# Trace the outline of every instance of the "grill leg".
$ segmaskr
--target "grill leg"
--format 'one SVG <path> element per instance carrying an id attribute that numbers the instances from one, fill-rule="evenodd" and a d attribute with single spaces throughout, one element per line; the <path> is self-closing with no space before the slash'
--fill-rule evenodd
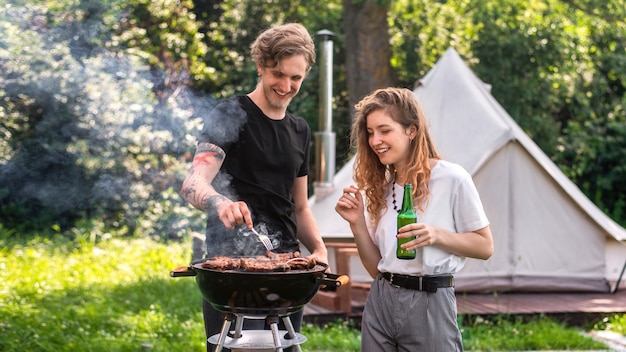
<path id="1" fill-rule="evenodd" d="M 268 318 L 267 316 L 267 321 L 271 329 L 274 342 L 274 346 L 276 347 L 276 351 L 281 352 L 283 352 L 282 344 L 281 342 L 279 329 L 278 324 L 278 317 L 276 316 L 269 316 Z"/>
<path id="2" fill-rule="evenodd" d="M 222 327 L 216 347 L 215 352 L 221 352 L 226 338 L 228 334 L 231 325 L 234 318 L 235 317 L 229 314 L 225 316 L 225 318 L 224 323 Z"/>
<path id="3" fill-rule="evenodd" d="M 296 337 L 296 333 L 289 316 L 286 316 L 282 318 L 287 331 L 287 337 L 288 339 L 292 339 Z M 298 352 L 302 352 L 302 350 L 299 344 L 295 344 L 297 345 L 294 345 L 294 350 Z"/>
<path id="4" fill-rule="evenodd" d="M 242 333 L 244 318 L 243 316 L 237 316 L 235 323 L 235 329 L 234 333 L 232 337 L 235 338 L 240 338 L 242 337 Z"/>

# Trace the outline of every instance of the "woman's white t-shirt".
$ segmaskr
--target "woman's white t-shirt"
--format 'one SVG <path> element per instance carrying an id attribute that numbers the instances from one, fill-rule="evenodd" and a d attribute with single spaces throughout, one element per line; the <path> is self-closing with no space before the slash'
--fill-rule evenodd
<path id="1" fill-rule="evenodd" d="M 424 223 L 457 233 L 470 232 L 483 228 L 489 224 L 477 191 L 470 174 L 459 165 L 448 161 L 439 160 L 431 172 L 430 187 L 430 198 L 422 213 L 418 213 L 418 222 Z M 393 208 L 390 184 L 387 194 L 387 207 L 375 229 L 369 229 L 370 235 L 375 244 L 379 247 L 382 258 L 378 265 L 378 271 L 410 275 L 428 275 L 457 273 L 464 265 L 466 258 L 454 255 L 443 250 L 434 245 L 427 246 L 417 250 L 416 258 L 409 260 L 396 258 L 397 211 Z M 396 201 L 400 203 L 403 196 L 403 185 L 395 185 Z"/>

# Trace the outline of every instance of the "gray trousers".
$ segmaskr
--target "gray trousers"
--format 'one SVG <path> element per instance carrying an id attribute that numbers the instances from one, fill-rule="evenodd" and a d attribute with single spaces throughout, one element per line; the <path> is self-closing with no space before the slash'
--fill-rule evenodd
<path id="1" fill-rule="evenodd" d="M 439 288 L 436 293 L 406 289 L 393 286 L 379 274 L 372 284 L 364 309 L 362 320 L 362 342 L 361 351 L 366 352 L 448 352 L 463 351 L 461 335 L 457 322 L 456 299 L 453 288 Z"/>

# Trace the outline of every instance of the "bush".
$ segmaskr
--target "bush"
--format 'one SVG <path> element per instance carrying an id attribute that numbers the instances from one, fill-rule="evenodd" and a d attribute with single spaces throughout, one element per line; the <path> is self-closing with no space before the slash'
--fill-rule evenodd
<path id="1" fill-rule="evenodd" d="M 185 236 L 180 227 L 182 213 L 188 220 L 187 228 L 201 228 L 196 216 L 187 215 L 182 198 L 176 194 L 185 175 L 194 149 L 195 133 L 200 127 L 200 117 L 214 105 L 214 98 L 197 97 L 180 82 L 174 93 L 170 92 L 171 86 L 159 87 L 163 80 L 162 71 L 148 66 L 136 50 L 105 50 L 100 44 L 111 36 L 105 19 L 117 10 L 114 6 L 82 4 L 88 8 L 61 6 L 53 9 L 36 3 L 28 3 L 21 6 L 4 5 L 0 17 L 1 44 L 0 59 L 4 79 L 0 83 L 0 132 L 7 137 L 0 146 L 0 221 L 9 227 L 27 230 L 46 230 L 55 225 L 64 230 L 72 227 L 80 220 L 101 222 L 107 227 L 120 229 L 118 233 L 135 234 L 157 225 L 151 235 L 160 234 L 168 238 Z M 165 223 L 175 224 L 168 228 Z"/>

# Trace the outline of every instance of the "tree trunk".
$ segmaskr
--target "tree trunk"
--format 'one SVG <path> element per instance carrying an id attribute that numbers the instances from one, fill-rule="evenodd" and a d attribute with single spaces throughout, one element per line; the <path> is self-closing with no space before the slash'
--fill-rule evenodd
<path id="1" fill-rule="evenodd" d="M 349 0 L 343 0 L 344 14 L 344 32 L 345 32 L 347 83 L 351 116 L 355 105 L 359 100 L 376 89 L 394 85 L 396 80 L 390 62 L 391 52 L 388 23 L 387 21 L 388 5 L 379 5 L 376 0 L 363 0 L 359 1 Z"/>

